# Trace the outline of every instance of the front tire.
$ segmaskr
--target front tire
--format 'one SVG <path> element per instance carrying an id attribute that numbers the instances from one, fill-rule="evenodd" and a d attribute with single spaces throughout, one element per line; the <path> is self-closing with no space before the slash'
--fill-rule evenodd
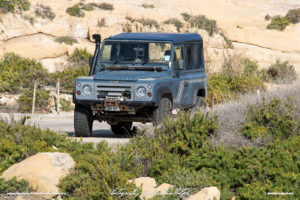
<path id="1" fill-rule="evenodd" d="M 159 103 L 158 107 L 153 113 L 153 125 L 156 126 L 160 125 L 166 117 L 171 116 L 172 112 L 173 105 L 172 104 L 171 100 L 168 98 L 162 98 Z"/>
<path id="2" fill-rule="evenodd" d="M 75 104 L 74 119 L 74 124 L 75 136 L 78 137 L 89 137 L 92 133 L 92 128 L 93 124 L 92 113 L 90 109 L 84 106 L 77 104 Z"/>
<path id="3" fill-rule="evenodd" d="M 113 125 L 111 125 L 112 132 L 117 135 L 126 135 L 130 136 L 131 134 L 132 122 L 118 122 L 117 124 Z"/>

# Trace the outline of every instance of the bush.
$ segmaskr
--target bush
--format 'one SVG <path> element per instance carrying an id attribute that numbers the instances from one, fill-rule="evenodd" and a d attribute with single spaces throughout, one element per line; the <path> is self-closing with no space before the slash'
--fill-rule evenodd
<path id="1" fill-rule="evenodd" d="M 283 31 L 290 23 L 290 19 L 287 17 L 275 16 L 274 18 L 273 16 L 271 21 L 267 26 L 268 29 L 274 29 L 279 31 Z"/>
<path id="2" fill-rule="evenodd" d="M 289 20 L 291 23 L 295 24 L 300 22 L 300 8 L 295 9 L 289 10 L 287 14 L 286 15 L 286 16 Z"/>
<path id="3" fill-rule="evenodd" d="M 6 11 L 13 13 L 18 12 L 22 13 L 22 11 L 26 11 L 30 9 L 30 2 L 27 0 L 0 0 L 0 8 L 3 8 L 5 13 Z"/>
<path id="4" fill-rule="evenodd" d="M 125 19 L 130 21 L 132 23 L 136 22 L 140 23 L 144 26 L 150 26 L 152 29 L 153 25 L 155 28 L 159 28 L 159 23 L 155 20 L 147 18 L 145 18 L 135 19 L 129 16 L 125 16 L 127 17 Z"/>
<path id="5" fill-rule="evenodd" d="M 179 29 L 183 27 L 183 25 L 181 21 L 175 18 L 171 18 L 167 20 L 163 23 L 168 24 L 173 24 L 177 29 L 179 32 Z"/>
<path id="6" fill-rule="evenodd" d="M 106 10 L 111 10 L 109 11 L 114 10 L 114 8 L 112 4 L 108 3 L 101 3 L 97 6 L 101 9 Z"/>
<path id="7" fill-rule="evenodd" d="M 154 5 L 148 4 L 142 4 L 142 7 L 146 9 L 154 9 L 156 7 Z"/>
<path id="8" fill-rule="evenodd" d="M 209 75 L 207 85 L 208 94 L 206 100 L 206 102 L 209 106 L 210 102 L 210 97 L 211 93 L 214 93 L 214 103 L 219 104 L 217 103 L 222 103 L 226 100 L 235 99 L 242 95 L 250 92 L 254 92 L 258 89 L 264 89 L 264 84 L 262 80 L 258 75 L 257 65 L 254 61 L 237 54 L 226 58 L 225 59 L 222 67 L 222 71 L 220 73 L 214 74 Z"/>
<path id="9" fill-rule="evenodd" d="M 215 20 L 211 20 L 206 17 L 207 16 L 201 15 L 193 16 L 187 13 L 183 13 L 181 14 L 186 22 L 188 22 L 191 27 L 195 27 L 197 28 L 206 30 L 209 34 L 211 37 L 214 33 L 218 33 L 218 29 L 217 24 Z"/>
<path id="10" fill-rule="evenodd" d="M 38 88 L 36 91 L 35 110 L 38 111 L 48 111 L 49 109 L 49 108 L 50 94 L 49 96 L 50 91 L 45 90 L 42 88 Z M 22 112 L 31 112 L 32 108 L 33 100 L 33 90 L 31 87 L 30 89 L 26 89 L 28 90 L 23 94 L 22 94 L 18 100 L 19 107 L 19 111 Z"/>
<path id="11" fill-rule="evenodd" d="M 19 92 L 33 85 L 33 81 L 35 80 L 42 83 L 48 81 L 48 75 L 47 71 L 43 68 L 41 64 L 33 60 L 29 59 L 22 58 L 14 53 L 5 54 L 3 59 L 0 63 L 0 92 Z"/>
<path id="12" fill-rule="evenodd" d="M 78 43 L 77 39 L 74 38 L 70 36 L 60 36 L 62 37 L 58 37 L 54 40 L 59 43 L 64 43 L 68 45 L 73 45 L 73 43 Z"/>
<path id="13" fill-rule="evenodd" d="M 78 5 L 74 5 L 73 7 L 70 7 L 66 9 L 66 11 L 69 15 L 79 17 L 84 17 L 84 12 L 80 9 Z"/>
<path id="14" fill-rule="evenodd" d="M 38 128 L 24 125 L 25 119 L 20 122 L 16 122 L 10 125 L 0 120 L 0 173 L 7 169 L 11 165 L 35 154 L 39 152 L 54 152 L 53 145 L 57 148 L 59 152 L 65 152 L 70 154 L 76 163 L 76 166 L 67 177 L 63 178 L 60 183 L 61 192 L 66 192 L 71 196 L 66 196 L 63 198 L 72 199 L 119 199 L 118 196 L 114 196 L 110 195 L 112 189 L 116 189 L 117 188 L 132 191 L 135 189 L 134 185 L 127 183 L 130 173 L 122 170 L 120 164 L 121 163 L 115 163 L 113 154 L 105 142 L 99 143 L 95 149 L 92 143 L 84 144 L 67 139 L 66 136 L 47 130 L 42 130 Z M 10 189 L 16 191 L 20 188 L 24 191 L 25 186 Z M 0 178 L 0 190 L 3 186 Z M 3 188 L 7 191 L 7 187 Z"/>
<path id="15" fill-rule="evenodd" d="M 52 21 L 56 16 L 52 11 L 50 7 L 49 6 L 45 6 L 41 4 L 39 4 L 35 9 L 35 14 L 40 17 L 50 19 Z"/>
<path id="16" fill-rule="evenodd" d="M 102 19 L 98 20 L 97 25 L 97 27 L 105 27 L 106 25 L 106 19 L 104 18 L 100 18 Z"/>
<path id="17" fill-rule="evenodd" d="M 16 177 L 15 177 L 10 180 L 6 181 L 5 179 L 1 178 L 0 179 L 0 194 L 3 194 L 15 192 L 32 192 L 33 190 L 33 188 L 29 186 L 28 182 L 23 179 L 18 181 Z"/>
<path id="18" fill-rule="evenodd" d="M 261 107 L 250 106 L 247 117 L 247 121 L 241 129 L 241 134 L 249 139 L 254 140 L 261 136 L 265 140 L 274 140 L 278 139 L 282 140 L 287 139 L 292 136 L 295 136 L 299 131 L 300 120 L 297 117 L 293 110 L 294 110 L 291 98 L 287 99 L 283 106 L 279 98 L 274 98 L 270 103 L 266 104 L 265 100 L 263 98 L 263 103 Z"/>
<path id="19" fill-rule="evenodd" d="M 263 77 L 265 81 L 268 81 L 278 83 L 290 83 L 298 79 L 298 78 L 297 74 L 293 65 L 289 64 L 289 62 L 287 61 L 281 62 L 280 60 L 276 60 L 276 63 L 272 64 L 265 72 L 265 70 L 261 72 L 261 76 Z"/>

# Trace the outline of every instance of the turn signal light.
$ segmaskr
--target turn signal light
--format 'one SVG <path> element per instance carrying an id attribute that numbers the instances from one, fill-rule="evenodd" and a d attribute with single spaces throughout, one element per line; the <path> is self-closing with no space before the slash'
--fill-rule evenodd
<path id="1" fill-rule="evenodd" d="M 152 97 L 152 93 L 150 92 L 146 95 L 148 95 L 148 97 Z"/>
<path id="2" fill-rule="evenodd" d="M 79 91 L 77 91 L 76 94 L 79 95 L 82 93 Z"/>

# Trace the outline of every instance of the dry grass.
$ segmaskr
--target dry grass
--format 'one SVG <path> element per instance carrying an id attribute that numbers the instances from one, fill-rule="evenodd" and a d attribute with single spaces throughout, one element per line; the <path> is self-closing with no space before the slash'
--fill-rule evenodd
<path id="1" fill-rule="evenodd" d="M 217 121 L 219 125 L 219 129 L 212 139 L 215 145 L 220 145 L 223 141 L 225 145 L 231 145 L 234 147 L 238 147 L 247 145 L 250 146 L 261 146 L 264 144 L 259 140 L 251 141 L 239 135 L 239 130 L 244 123 L 245 119 L 248 109 L 248 105 L 251 104 L 257 106 L 262 105 L 262 99 L 265 98 L 266 102 L 270 102 L 275 96 L 283 101 L 289 96 L 293 97 L 295 114 L 296 113 L 299 118 L 300 116 L 300 80 L 292 84 L 282 85 L 273 85 L 267 92 L 258 94 L 250 94 L 243 97 L 238 101 L 233 101 L 219 105 L 215 108 L 214 113 L 216 113 L 218 117 Z"/>

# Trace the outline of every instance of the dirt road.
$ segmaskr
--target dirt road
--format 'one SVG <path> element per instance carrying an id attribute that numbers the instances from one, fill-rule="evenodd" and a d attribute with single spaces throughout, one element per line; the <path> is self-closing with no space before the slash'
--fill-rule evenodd
<path id="1" fill-rule="evenodd" d="M 67 134 L 71 139 L 80 140 L 81 138 L 74 137 L 73 116 L 73 112 L 63 112 L 59 114 L 38 114 L 32 115 L 28 114 L 26 115 L 31 116 L 31 119 L 28 119 L 26 122 L 27 125 L 34 125 L 43 129 L 49 129 L 63 134 Z M 93 133 L 91 137 L 86 138 L 82 138 L 82 143 L 83 142 L 91 142 L 96 144 L 102 141 L 106 141 L 111 146 L 115 146 L 118 144 L 122 145 L 127 143 L 131 140 L 129 137 L 116 135 L 111 131 L 109 124 L 105 123 L 94 122 L 93 129 Z M 20 120 L 26 114 L 14 113 L 13 115 L 5 113 L 0 113 L 0 117 L 8 120 L 9 122 L 13 118 L 15 120 Z M 151 125 L 145 125 L 135 122 L 133 126 L 140 127 L 147 126 Z"/>

